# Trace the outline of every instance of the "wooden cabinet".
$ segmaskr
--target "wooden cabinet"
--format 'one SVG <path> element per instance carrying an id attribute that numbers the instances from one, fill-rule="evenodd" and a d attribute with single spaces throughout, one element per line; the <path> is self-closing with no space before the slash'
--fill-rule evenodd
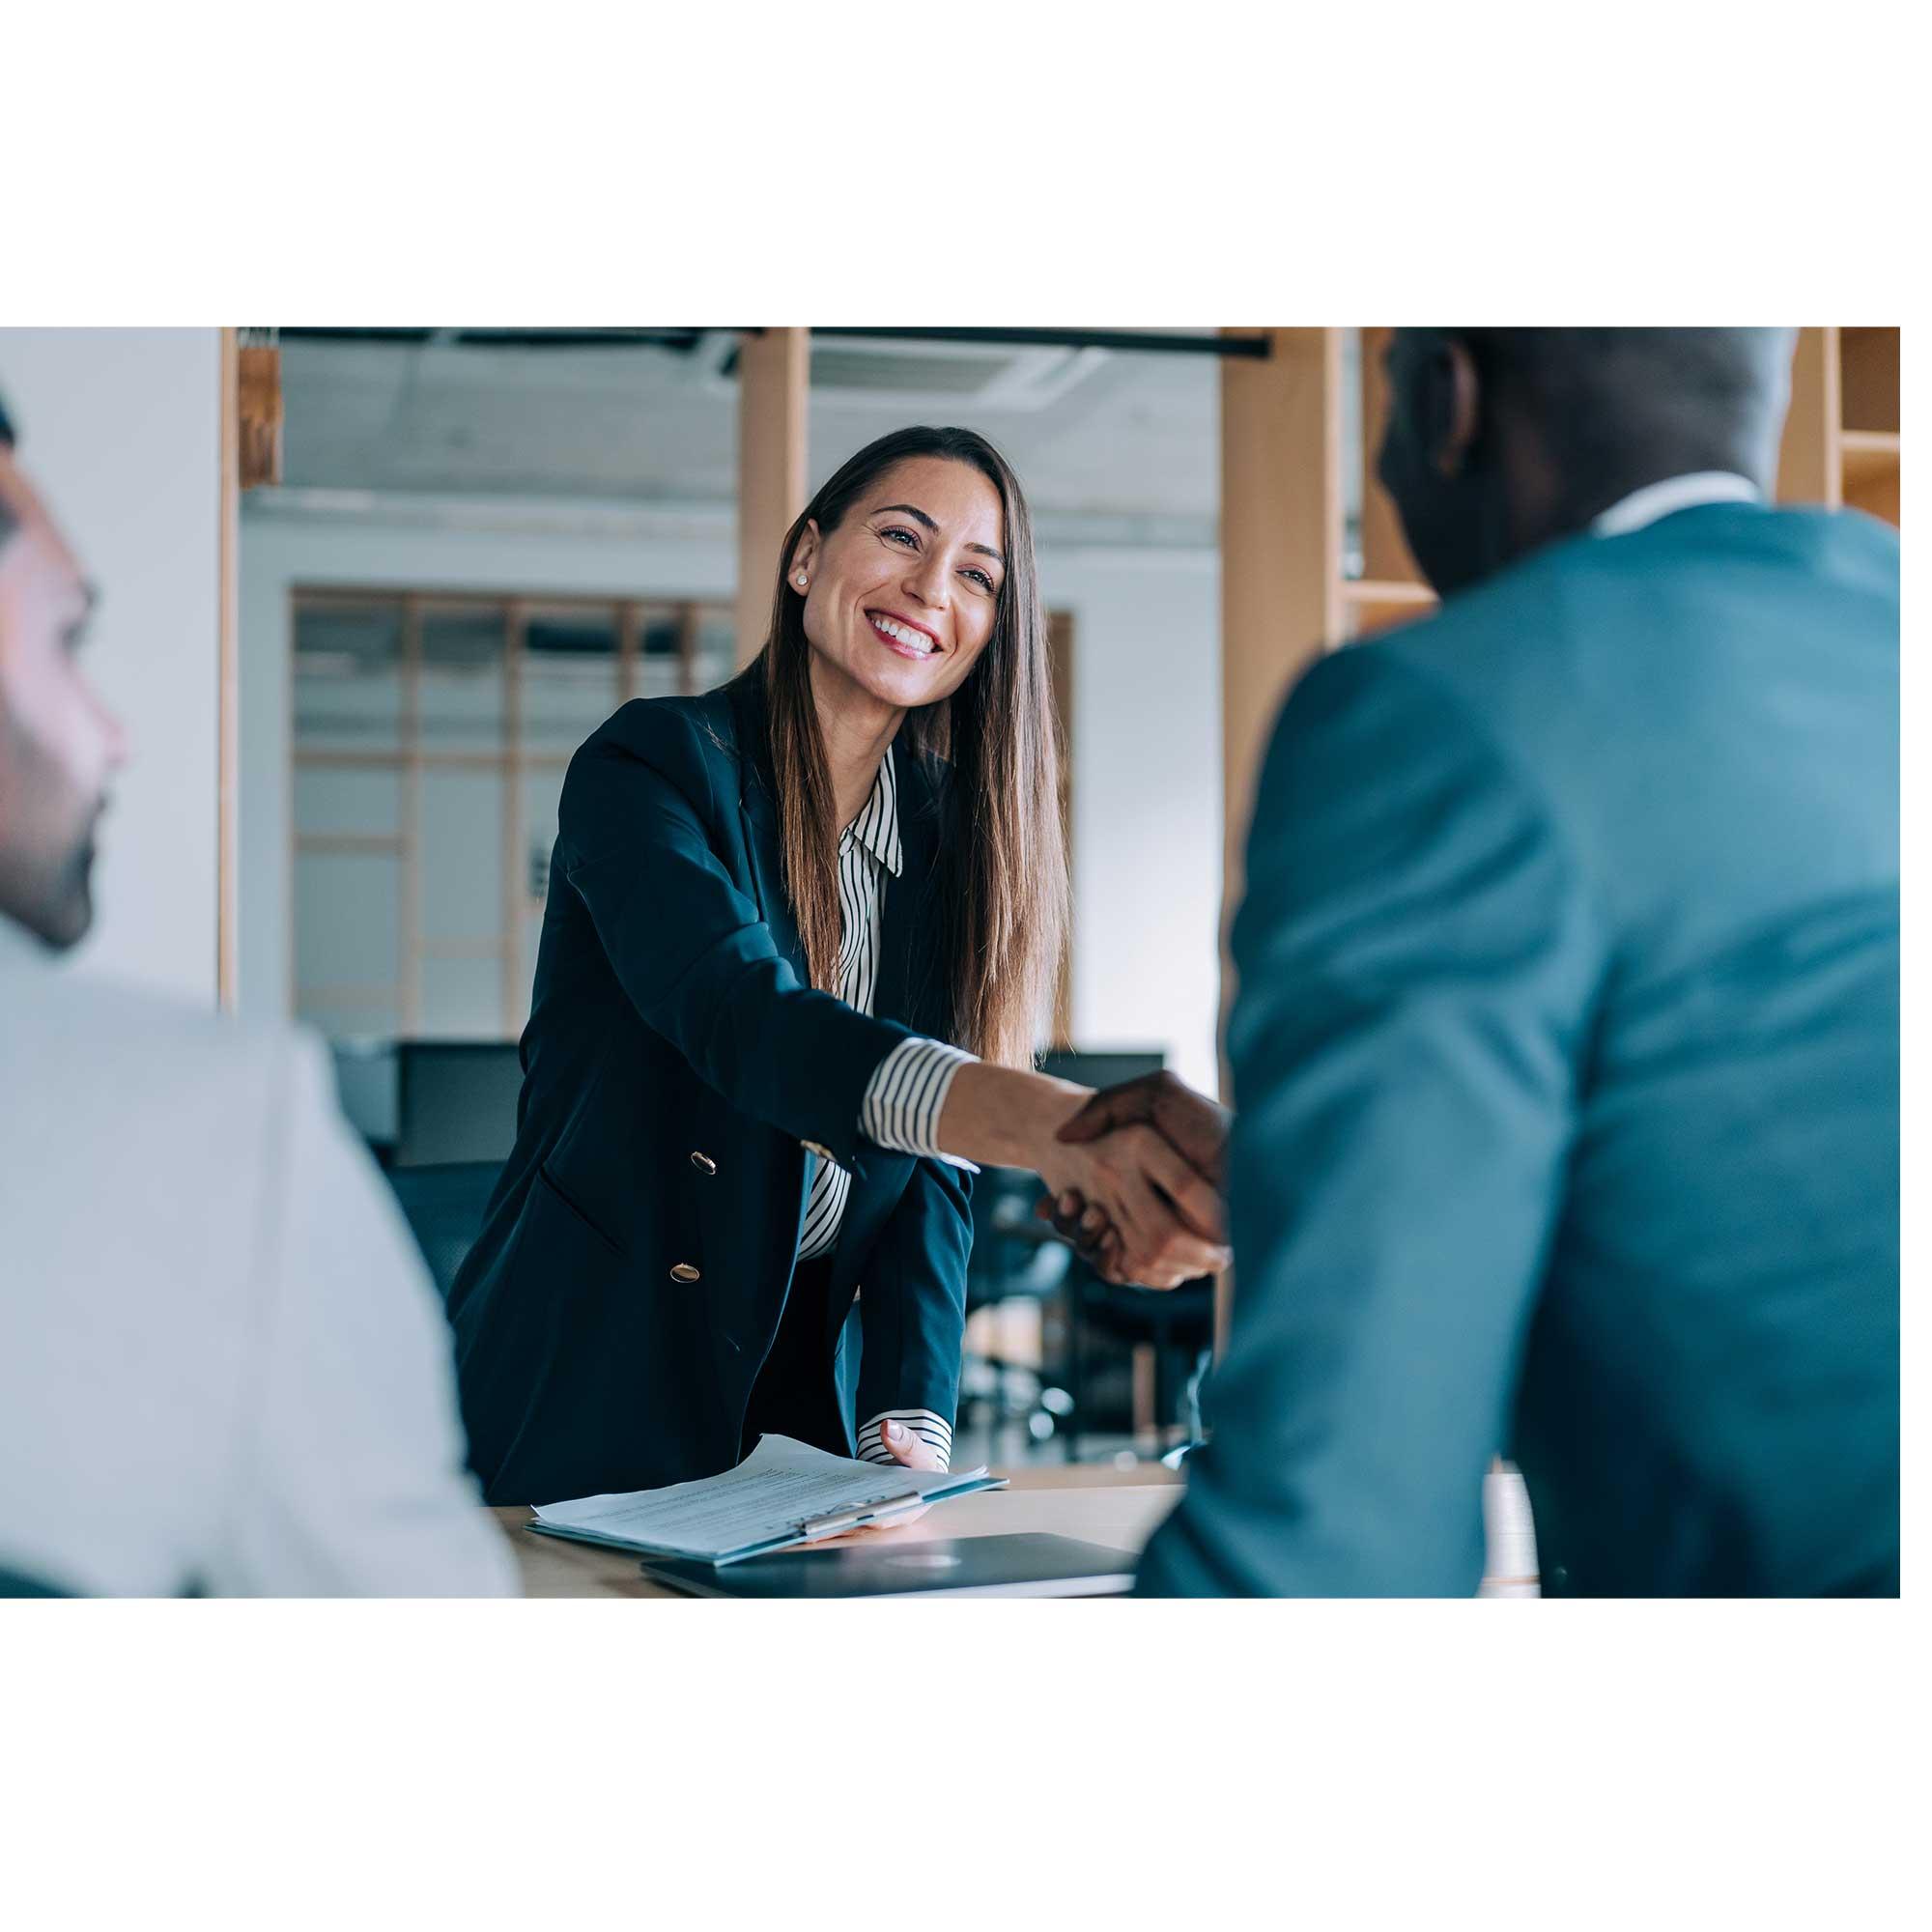
<path id="1" fill-rule="evenodd" d="M 1792 394 L 1780 460 L 1777 494 L 1779 501 L 1855 508 L 1899 525 L 1900 427 L 1900 331 L 1897 327 L 1830 327 L 1802 329 L 1793 366 Z"/>

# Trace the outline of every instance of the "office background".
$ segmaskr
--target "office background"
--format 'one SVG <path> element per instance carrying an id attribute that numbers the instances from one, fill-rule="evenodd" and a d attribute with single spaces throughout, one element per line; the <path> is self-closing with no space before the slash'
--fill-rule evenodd
<path id="1" fill-rule="evenodd" d="M 382 1155 L 414 1167 L 485 1166 L 488 1148 L 408 1147 L 398 1040 L 420 1043 L 418 1092 L 489 1043 L 513 1041 L 524 1021 L 561 772 L 571 750 L 624 696 L 710 687 L 756 648 L 782 529 L 810 486 L 872 436 L 908 421 L 962 422 L 986 432 L 1013 460 L 1034 504 L 1066 737 L 1075 935 L 1055 1031 L 1061 1046 L 1152 1056 L 1211 1092 L 1222 976 L 1216 939 L 1260 743 L 1286 683 L 1308 656 L 1429 608 L 1387 501 L 1367 472 L 1381 406 L 1378 329 L 962 334 L 942 339 L 799 330 L 0 330 L 0 370 L 31 466 L 107 594 L 98 622 L 99 678 L 127 717 L 137 751 L 103 839 L 100 923 L 79 965 L 256 1014 L 302 1017 L 335 1041 L 347 1108 Z M 1093 1378 L 1068 1361 L 1064 1264 L 1012 1234 L 982 1240 L 975 1341 L 986 1415 L 1033 1443 L 1154 1446 L 1186 1430 L 1185 1386 L 1204 1339 L 1202 1301 L 1092 1308 Z M 1899 518 L 1898 330 L 1813 327 L 1801 332 L 1779 494 Z M 460 1229 L 470 1197 L 418 1181 L 417 1225 Z"/>

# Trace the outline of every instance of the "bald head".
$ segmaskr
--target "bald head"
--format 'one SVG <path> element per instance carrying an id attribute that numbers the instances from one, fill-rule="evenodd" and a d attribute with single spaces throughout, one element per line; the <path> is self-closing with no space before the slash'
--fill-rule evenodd
<path id="1" fill-rule="evenodd" d="M 1398 330 L 1389 357 L 1392 408 L 1381 466 L 1419 561 L 1439 590 L 1459 587 L 1542 543 L 1583 527 L 1598 513 L 1644 484 L 1693 470 L 1726 470 L 1745 475 L 1768 495 L 1775 477 L 1795 331 L 1785 328 L 1451 328 Z"/>
<path id="2" fill-rule="evenodd" d="M 1451 331 L 1467 344 L 1499 407 L 1519 409 L 1537 426 L 1551 458 L 1582 487 L 1614 487 L 1636 473 L 1682 468 L 1736 469 L 1767 487 L 1775 471 L 1778 435 L 1786 402 L 1795 330 L 1778 328 L 1527 328 Z"/>

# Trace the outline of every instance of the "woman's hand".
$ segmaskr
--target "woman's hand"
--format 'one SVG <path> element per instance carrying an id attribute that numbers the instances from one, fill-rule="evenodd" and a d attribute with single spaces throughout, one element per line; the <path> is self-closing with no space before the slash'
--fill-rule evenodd
<path id="1" fill-rule="evenodd" d="M 889 1417 L 882 1422 L 881 1436 L 888 1453 L 901 1465 L 923 1471 L 943 1471 L 948 1466 L 934 1447 L 903 1423 Z"/>
<path id="2" fill-rule="evenodd" d="M 942 1471 L 948 1466 L 933 1447 L 902 1423 L 888 1418 L 883 1421 L 881 1433 L 885 1446 L 896 1464 L 922 1471 Z M 918 1521 L 931 1508 L 928 1503 L 893 1514 L 889 1521 L 863 1526 L 819 1539 L 815 1545 L 860 1540 L 884 1535 Z"/>

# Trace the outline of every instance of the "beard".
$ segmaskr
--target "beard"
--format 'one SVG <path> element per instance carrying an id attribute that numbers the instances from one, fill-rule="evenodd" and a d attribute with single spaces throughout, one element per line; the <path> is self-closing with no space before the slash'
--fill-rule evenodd
<path id="1" fill-rule="evenodd" d="M 34 863 L 28 855 L 0 852 L 0 915 L 11 917 L 53 949 L 64 951 L 77 944 L 91 928 L 93 921 L 92 870 L 97 849 L 91 835 L 53 858 L 52 863 Z"/>
<path id="2" fill-rule="evenodd" d="M 92 872 L 97 851 L 95 831 L 107 803 L 103 795 L 89 802 L 76 796 L 70 778 L 0 712 L 0 914 L 12 918 L 55 950 L 68 950 L 85 936 L 93 923 Z"/>
<path id="3" fill-rule="evenodd" d="M 46 921 L 41 931 L 49 944 L 63 950 L 77 944 L 92 927 L 94 917 L 92 875 L 97 850 L 91 820 L 87 834 L 59 868 L 46 896 Z"/>

